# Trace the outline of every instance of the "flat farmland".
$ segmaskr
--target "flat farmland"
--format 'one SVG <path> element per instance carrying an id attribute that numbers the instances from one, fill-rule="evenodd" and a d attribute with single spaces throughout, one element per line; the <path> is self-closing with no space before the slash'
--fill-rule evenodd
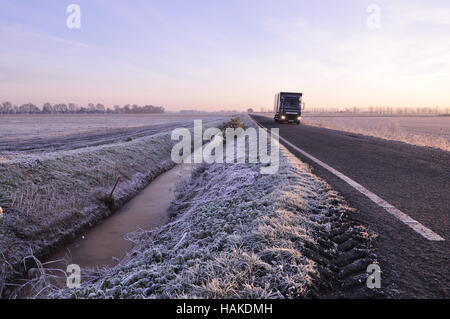
<path id="1" fill-rule="evenodd" d="M 50 115 L 0 115 L 0 154 L 4 155 L 22 153 L 35 153 L 51 151 L 67 150 L 113 143 L 156 134 L 172 130 L 178 127 L 191 127 L 195 119 L 200 119 L 207 123 L 228 116 L 224 114 L 184 114 L 171 113 L 167 114 L 110 114 Z"/>
<path id="2" fill-rule="evenodd" d="M 368 117 L 319 116 L 307 115 L 304 120 L 305 124 L 354 133 L 378 137 L 390 140 L 396 140 L 420 146 L 432 147 L 450 151 L 450 117 Z"/>
<path id="3" fill-rule="evenodd" d="M 389 117 L 334 115 L 328 115 L 306 113 L 303 117 L 303 124 L 313 126 L 359 134 L 377 137 L 389 140 L 395 140 L 415 145 L 435 148 L 450 151 L 450 117 L 446 116 L 407 116 L 399 117 L 395 116 Z M 264 112 L 263 116 L 273 118 L 273 114 Z"/>

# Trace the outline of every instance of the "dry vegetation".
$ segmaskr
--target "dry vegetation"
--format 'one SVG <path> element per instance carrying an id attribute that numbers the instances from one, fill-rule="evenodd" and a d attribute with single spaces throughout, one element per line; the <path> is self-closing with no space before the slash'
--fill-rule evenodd
<path id="1" fill-rule="evenodd" d="M 334 226 L 330 221 L 334 215 L 340 228 L 344 224 L 342 219 L 350 210 L 328 185 L 313 175 L 308 167 L 283 148 L 281 154 L 279 173 L 274 175 L 260 175 L 258 164 L 221 164 L 203 165 L 194 172 L 191 180 L 178 188 L 177 196 L 172 208 L 172 219 L 170 223 L 152 231 L 139 232 L 130 236 L 137 246 L 118 266 L 97 272 L 97 281 L 84 284 L 81 289 L 55 291 L 52 296 L 56 298 L 300 298 L 312 296 L 318 284 L 325 281 L 321 277 L 323 272 L 334 272 L 333 263 L 323 264 L 324 258 L 313 252 L 323 250 L 323 256 L 331 256 L 338 253 L 337 245 L 332 243 L 323 244 L 325 238 L 322 234 L 331 234 Z"/>
<path id="2" fill-rule="evenodd" d="M 162 136 L 155 136 L 121 144 L 44 155 L 37 157 L 27 157 L 0 163 L 0 191 L 2 195 L 2 206 L 5 212 L 0 225 L 0 250 L 3 255 L 0 272 L 5 276 L 12 270 L 6 268 L 6 261 L 12 265 L 18 265 L 26 253 L 31 248 L 37 256 L 42 256 L 61 241 L 73 237 L 76 232 L 93 224 L 110 213 L 105 204 L 104 199 L 111 190 L 118 177 L 122 180 L 115 194 L 116 203 L 120 203 L 136 193 L 163 171 L 173 166 L 170 160 L 171 143 L 169 133 Z"/>
<path id="3" fill-rule="evenodd" d="M 35 256 L 41 258 L 63 243 L 74 238 L 76 234 L 90 227 L 108 215 L 141 190 L 162 172 L 174 166 L 170 158 L 173 142 L 169 133 L 160 134 L 115 144 L 37 155 L 24 155 L 0 162 L 0 205 L 3 209 L 3 216 L 0 220 L 0 295 L 5 283 L 18 270 L 24 270 L 21 265 L 23 260 L 32 251 Z M 107 198 L 119 177 L 120 182 L 113 195 L 113 200 Z M 223 122 L 219 121 L 208 125 L 217 125 Z M 36 266 L 31 262 L 30 266 Z"/>
<path id="4" fill-rule="evenodd" d="M 415 145 L 435 148 L 450 151 L 450 121 L 446 118 L 427 118 L 426 129 L 425 131 L 418 122 L 416 126 L 414 123 L 417 119 L 413 117 L 406 119 L 411 123 L 409 128 L 402 127 L 396 118 L 359 118 L 337 117 L 305 117 L 304 123 L 310 125 L 365 135 L 377 137 L 390 140 L 395 140 Z M 439 120 L 444 122 L 435 128 L 432 120 L 436 121 Z"/>
<path id="5" fill-rule="evenodd" d="M 219 164 L 203 165 L 193 172 L 192 179 L 178 187 L 177 196 L 171 207 L 171 222 L 152 231 L 143 231 L 128 235 L 136 246 L 117 267 L 83 271 L 83 287 L 76 290 L 59 290 L 53 285 L 54 273 L 43 270 L 43 266 L 34 254 L 42 254 L 64 238 L 69 238 L 86 225 L 91 225 L 110 213 L 104 200 L 120 174 L 122 181 L 114 194 L 114 203 L 118 205 L 141 189 L 161 171 L 173 165 L 167 160 L 172 146 L 167 133 L 124 143 L 0 163 L 2 193 L 7 195 L 1 199 L 6 208 L 6 216 L 0 224 L 1 248 L 6 261 L 2 265 L 2 277 L 11 275 L 13 266 L 23 260 L 30 262 L 36 274 L 28 284 L 39 297 L 68 298 L 301 298 L 318 296 L 318 290 L 329 292 L 339 276 L 347 280 L 349 287 L 361 286 L 361 273 L 375 258 L 368 249 L 371 235 L 362 226 L 349 224 L 345 217 L 352 211 L 338 195 L 324 182 L 312 174 L 309 167 L 282 147 L 279 173 L 272 175 L 261 175 L 259 164 Z M 243 127 L 253 125 L 247 117 L 227 123 L 226 127 Z M 345 255 L 340 250 L 341 243 L 345 248 Z M 351 240 L 355 236 L 361 236 L 358 241 Z"/>

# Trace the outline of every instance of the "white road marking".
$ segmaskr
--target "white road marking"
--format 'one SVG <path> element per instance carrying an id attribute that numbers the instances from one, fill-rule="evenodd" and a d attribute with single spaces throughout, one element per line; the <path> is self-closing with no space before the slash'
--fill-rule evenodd
<path id="1" fill-rule="evenodd" d="M 330 172 L 341 179 L 384 209 L 389 213 L 408 226 L 425 238 L 431 241 L 445 241 L 445 239 L 409 216 L 387 202 L 355 181 L 306 152 L 301 149 L 277 134 L 273 133 L 272 134 L 277 136 L 288 145 L 303 155 L 310 159 Z M 258 125 L 267 131 L 262 125 L 255 121 Z"/>

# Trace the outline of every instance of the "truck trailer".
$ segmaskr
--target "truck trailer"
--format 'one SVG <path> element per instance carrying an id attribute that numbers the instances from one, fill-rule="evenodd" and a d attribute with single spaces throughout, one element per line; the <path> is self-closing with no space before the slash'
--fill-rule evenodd
<path id="1" fill-rule="evenodd" d="M 281 92 L 275 95 L 275 102 L 274 109 L 275 115 L 274 120 L 278 123 L 292 123 L 299 124 L 301 123 L 302 109 L 304 106 L 302 99 L 303 94 L 301 93 Z"/>

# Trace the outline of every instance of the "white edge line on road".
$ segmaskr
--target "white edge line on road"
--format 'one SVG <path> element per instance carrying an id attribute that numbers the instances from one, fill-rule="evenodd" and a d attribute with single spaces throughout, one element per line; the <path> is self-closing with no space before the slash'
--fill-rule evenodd
<path id="1" fill-rule="evenodd" d="M 376 204 L 384 209 L 389 213 L 408 226 L 425 238 L 431 241 L 445 241 L 445 239 L 398 209 L 384 200 L 355 181 L 306 152 L 301 149 L 277 134 L 271 133 L 272 134 L 278 136 L 278 138 L 301 154 L 305 156 L 330 172 L 341 179 L 374 202 Z M 268 130 L 252 118 L 255 123 L 266 131 Z"/>

